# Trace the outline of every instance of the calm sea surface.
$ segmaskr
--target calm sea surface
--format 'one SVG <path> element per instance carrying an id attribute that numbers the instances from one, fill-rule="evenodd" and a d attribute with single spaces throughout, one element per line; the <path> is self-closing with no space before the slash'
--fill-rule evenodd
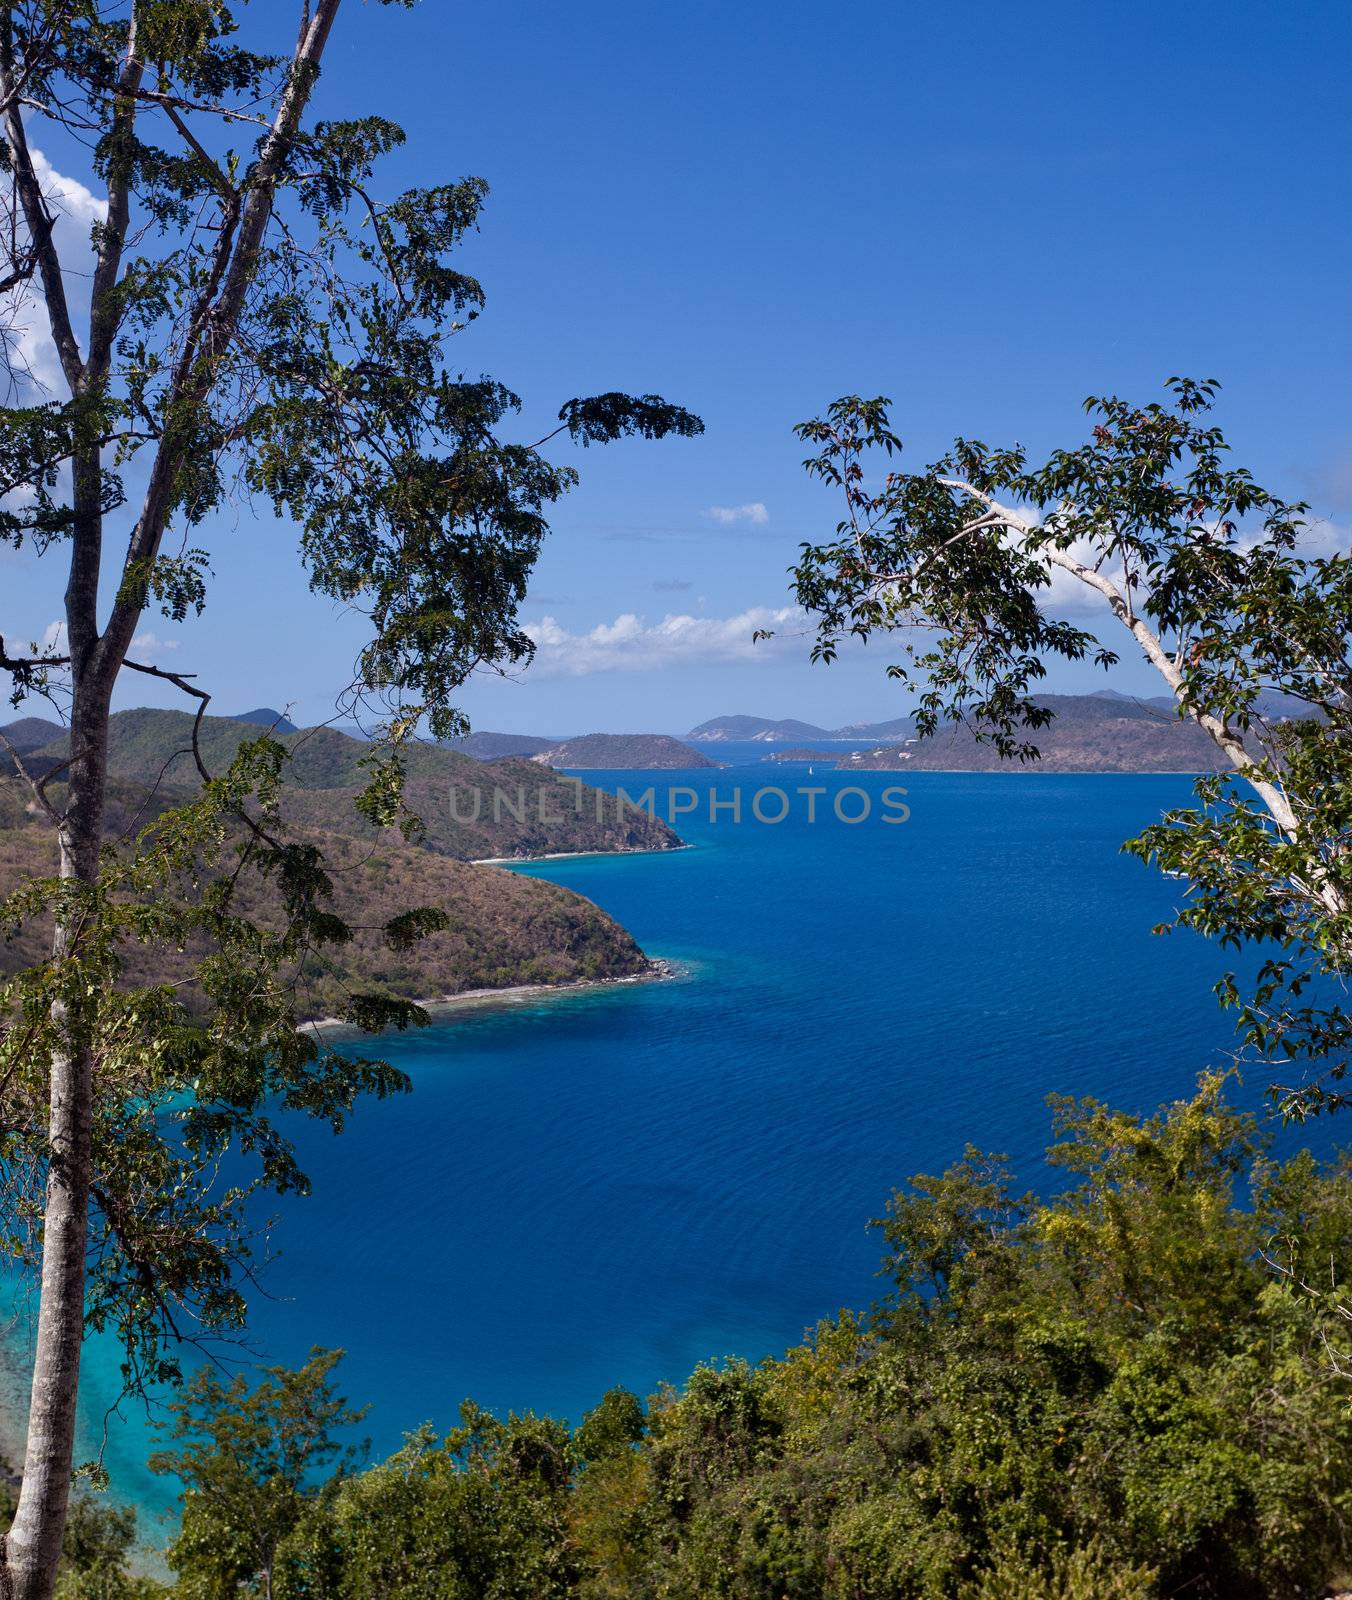
<path id="1" fill-rule="evenodd" d="M 866 1226 L 909 1173 L 944 1168 L 968 1142 L 1007 1153 L 1031 1182 L 1048 1135 L 1047 1093 L 1090 1093 L 1139 1111 L 1188 1092 L 1200 1067 L 1220 1059 L 1232 1035 L 1210 994 L 1223 954 L 1190 936 L 1151 937 L 1183 888 L 1118 853 L 1121 841 L 1189 794 L 1188 779 L 1156 776 L 904 774 L 911 817 L 901 826 L 882 823 L 881 792 L 897 778 L 756 766 L 707 774 L 585 774 L 605 787 L 694 786 L 701 809 L 678 824 L 694 847 L 681 853 L 558 861 L 526 868 L 592 898 L 682 972 L 675 981 L 600 989 L 470 1011 L 429 1031 L 388 1040 L 387 1051 L 415 1082 L 411 1096 L 362 1109 L 342 1137 L 302 1125 L 295 1128 L 314 1196 L 278 1204 L 277 1258 L 253 1307 L 252 1338 L 261 1358 L 298 1363 L 313 1344 L 344 1347 L 346 1392 L 372 1403 L 367 1426 L 380 1453 L 425 1418 L 448 1428 L 466 1395 L 495 1408 L 537 1408 L 575 1419 L 616 1382 L 645 1393 L 708 1357 L 778 1353 L 818 1317 L 871 1300 L 879 1243 Z M 121 1491 L 149 1506 L 166 1490 L 142 1472 L 145 1427 L 137 1417 L 113 1430 L 108 1462 Z M 764 782 L 790 791 L 790 817 L 775 827 L 748 820 L 749 796 Z M 846 826 L 835 819 L 831 794 L 844 785 L 867 792 L 870 820 Z M 89 1416 L 113 1385 L 108 1357 L 92 1352 Z M 709 782 L 725 800 L 742 787 L 743 822 L 708 815 Z M 794 787 L 824 785 L 814 825 Z"/>

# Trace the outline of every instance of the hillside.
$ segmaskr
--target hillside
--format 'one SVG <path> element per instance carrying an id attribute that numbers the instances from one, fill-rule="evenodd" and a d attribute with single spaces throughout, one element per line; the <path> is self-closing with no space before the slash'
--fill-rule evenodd
<path id="1" fill-rule="evenodd" d="M 313 1019 L 333 1013 L 347 991 L 376 992 L 409 999 L 450 997 L 469 990 L 529 983 L 555 985 L 644 975 L 654 969 L 630 935 L 590 901 L 560 886 L 493 867 L 472 865 L 392 843 L 369 844 L 315 831 L 334 884 L 337 914 L 363 926 L 350 944 L 324 952 L 324 961 L 310 960 L 300 976 L 303 1015 Z M 25 875 L 50 872 L 56 862 L 50 829 L 30 819 L 14 825 L 25 809 L 16 802 L 14 781 L 0 784 L 0 895 L 9 893 Z M 400 953 L 389 950 L 376 928 L 398 913 L 419 905 L 436 905 L 451 917 L 451 927 Z M 126 952 L 126 974 L 132 983 L 171 981 L 181 976 L 183 961 L 172 953 L 131 947 Z M 12 942 L 0 942 L 0 973 L 7 975 L 44 957 L 48 945 L 48 929 L 34 924 Z M 253 886 L 244 901 L 253 915 L 269 921 L 269 908 L 260 890 Z"/>
<path id="2" fill-rule="evenodd" d="M 681 838 L 665 824 L 627 805 L 621 815 L 616 800 L 599 789 L 555 776 L 551 768 L 526 759 L 481 763 L 467 759 L 471 775 L 458 774 L 449 784 L 442 779 L 414 778 L 406 784 L 405 802 L 424 824 L 423 846 L 436 853 L 467 861 L 510 858 L 521 859 L 564 853 L 613 853 L 680 848 Z M 284 798 L 284 811 L 294 822 L 365 839 L 376 833 L 354 813 L 355 787 L 307 790 L 291 789 Z"/>
<path id="3" fill-rule="evenodd" d="M 262 707 L 234 715 L 233 720 L 258 725 L 282 734 L 299 732 L 298 726 L 282 713 L 270 707 Z"/>
<path id="4" fill-rule="evenodd" d="M 1056 713 L 1058 720 L 1057 749 L 1048 753 L 1049 762 L 1079 758 L 1090 764 L 1083 770 L 1145 770 L 1145 763 L 1164 762 L 1163 770 L 1173 770 L 1174 760 L 1186 763 L 1180 770 L 1194 770 L 1202 747 L 1194 736 L 1163 735 L 1164 744 L 1138 733 L 1113 742 L 1109 731 L 1121 722 L 1175 723 L 1176 704 L 1168 695 L 1133 697 L 1108 688 L 1087 694 L 1042 693 L 1038 701 Z M 872 741 L 895 744 L 914 740 L 916 731 L 913 715 L 872 722 L 855 722 L 828 730 L 791 719 L 777 721 L 748 715 L 715 718 L 692 730 L 686 737 L 703 741 L 748 741 L 805 745 L 819 741 Z M 1289 696 L 1266 695 L 1259 698 L 1258 711 L 1271 721 L 1306 715 L 1308 708 Z M 1069 740 L 1065 730 L 1070 725 L 1096 725 L 1107 742 L 1099 752 L 1082 735 Z M 945 746 L 945 764 L 969 765 L 961 756 L 964 741 L 952 738 Z M 983 768 L 984 761 L 973 758 L 973 770 Z M 819 759 L 844 759 L 822 752 Z M 918 757 L 911 765 L 932 764 Z"/>
<path id="5" fill-rule="evenodd" d="M 482 762 L 460 752 L 429 744 L 414 744 L 405 751 L 408 803 L 427 825 L 426 845 L 437 853 L 466 860 L 562 853 L 677 848 L 681 840 L 667 825 L 627 808 L 622 818 L 612 796 L 561 778 L 529 761 Z M 293 822 L 365 839 L 376 835 L 353 811 L 352 801 L 366 783 L 369 746 L 333 729 L 315 728 L 279 738 L 288 752 L 286 810 Z M 198 778 L 191 758 L 192 716 L 183 712 L 142 709 L 115 714 L 110 727 L 110 774 L 123 789 L 163 795 L 194 787 Z M 201 740 L 203 758 L 210 771 L 224 770 L 242 742 L 259 736 L 259 726 L 235 718 L 204 718 Z M 49 771 L 67 758 L 65 734 L 25 756 L 30 771 Z"/>
<path id="6" fill-rule="evenodd" d="M 109 772 L 122 779 L 147 783 L 196 784 L 197 778 L 191 755 L 192 715 L 186 712 L 141 708 L 116 713 L 110 722 Z M 289 751 L 288 781 L 305 788 L 361 787 L 366 777 L 361 763 L 370 753 L 370 746 L 332 728 L 319 727 L 279 736 L 279 742 Z M 226 768 L 242 742 L 258 738 L 264 730 L 257 723 L 235 718 L 209 716 L 203 719 L 200 743 L 203 760 L 212 772 Z M 416 744 L 406 749 L 405 764 L 410 776 L 453 778 L 478 769 L 466 758 L 432 745 Z M 68 743 L 65 735 L 35 751 L 29 768 L 58 765 L 68 755 Z"/>
<path id="7" fill-rule="evenodd" d="M 873 723 L 857 723 L 838 728 L 833 736 L 844 739 L 869 739 L 884 740 L 905 738 L 915 733 L 914 719 L 908 715 L 899 718 Z"/>
<path id="8" fill-rule="evenodd" d="M 565 741 L 535 755 L 533 761 L 553 768 L 659 770 L 717 768 L 719 763 L 671 736 L 654 734 L 630 735 L 592 734 Z"/>
<path id="9" fill-rule="evenodd" d="M 27 717 L 0 727 L 0 732 L 14 749 L 23 755 L 64 737 L 65 730 L 58 724 L 41 718 Z"/>
<path id="10" fill-rule="evenodd" d="M 991 771 L 1029 769 L 1056 772 L 1193 772 L 1218 770 L 1223 764 L 1212 741 L 1194 723 L 1177 718 L 1168 699 L 1140 700 L 1105 691 L 1090 695 L 1043 695 L 1038 702 L 1055 713 L 1053 722 L 1043 728 L 1029 731 L 1026 737 L 1040 752 L 1040 760 L 1027 765 L 1002 759 L 991 742 L 979 742 L 965 727 L 946 725 L 930 738 L 916 738 L 910 719 L 840 729 L 839 736 L 878 738 L 875 749 L 851 751 L 800 745 L 766 755 L 773 762 L 813 761 L 845 770 L 903 771 L 910 770 Z M 1293 703 L 1265 708 L 1273 715 L 1289 714 Z"/>
<path id="11" fill-rule="evenodd" d="M 734 741 L 739 742 L 769 742 L 826 739 L 833 737 L 831 732 L 807 723 L 792 719 L 776 720 L 741 714 L 715 718 L 691 730 L 685 737 L 706 742 Z"/>

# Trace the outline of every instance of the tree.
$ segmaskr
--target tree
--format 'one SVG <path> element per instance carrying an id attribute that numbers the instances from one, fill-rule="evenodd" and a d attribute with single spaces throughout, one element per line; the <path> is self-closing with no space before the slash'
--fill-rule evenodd
<path id="1" fill-rule="evenodd" d="M 1330 983 L 1352 971 L 1352 556 L 1310 552 L 1305 504 L 1282 500 L 1229 460 L 1224 435 L 1207 419 L 1217 384 L 1173 378 L 1167 404 L 1089 398 L 1090 437 L 1031 466 L 1025 452 L 960 437 L 941 460 L 914 473 L 890 467 L 903 445 L 890 426 L 887 399 L 842 398 L 796 432 L 816 450 L 805 470 L 842 493 L 845 512 L 829 540 L 803 544 L 794 573 L 797 599 L 816 621 L 815 660 L 831 661 L 846 638 L 898 633 L 902 651 L 887 673 L 918 692 L 917 731 L 930 735 L 944 719 L 961 720 L 1010 759 L 1035 760 L 1033 736 L 1053 715 L 1035 697 L 1050 658 L 1114 664 L 1118 654 L 1094 634 L 1055 615 L 1054 579 L 1079 591 L 1158 673 L 1177 709 L 1214 741 L 1224 772 L 1197 783 L 1198 807 L 1173 811 L 1127 847 L 1191 881 L 1190 895 L 1176 922 L 1267 955 L 1250 992 L 1228 975 L 1217 991 L 1237 1012 L 1243 1042 L 1285 1072 L 1305 1062 L 1305 1075 L 1276 1088 L 1284 1111 L 1297 1117 L 1342 1103 L 1352 1017 L 1328 996 Z"/>
<path id="2" fill-rule="evenodd" d="M 1249 1597 L 1318 1593 L 1346 1564 L 1349 1415 L 1345 1403 L 1348 1324 L 1326 1297 L 1308 1292 L 1296 1280 L 1344 1283 L 1352 1262 L 1347 1161 L 1322 1169 L 1306 1155 L 1275 1168 L 1254 1119 L 1225 1105 L 1223 1078 L 1213 1076 L 1192 1097 L 1140 1119 L 1091 1101 L 1055 1100 L 1057 1136 L 1048 1157 L 1060 1175 L 1044 1203 L 1013 1190 L 999 1158 L 972 1153 L 941 1175 L 917 1177 L 895 1195 L 882 1222 L 888 1294 L 868 1318 L 842 1313 L 781 1359 L 696 1370 L 681 1393 L 661 1394 L 649 1406 L 636 1508 L 628 1479 L 617 1483 L 612 1504 L 633 1533 L 619 1550 L 592 1505 L 574 1524 L 585 1539 L 581 1559 L 625 1580 L 583 1592 L 752 1600 L 1022 1596 L 1082 1600 L 1099 1595 Z M 1292 1251 L 1290 1274 L 1273 1270 L 1276 1240 Z"/>
<path id="3" fill-rule="evenodd" d="M 306 1364 L 294 1372 L 275 1366 L 252 1390 L 242 1372 L 227 1384 L 209 1367 L 202 1368 L 172 1406 L 174 1447 L 154 1454 L 150 1469 L 176 1478 L 182 1486 L 183 1522 L 167 1553 L 178 1578 L 176 1592 L 192 1600 L 229 1600 L 243 1591 L 272 1599 L 277 1551 L 327 1477 L 345 1478 L 359 1456 L 356 1446 L 344 1446 L 336 1435 L 360 1422 L 365 1409 L 351 1409 L 337 1392 L 331 1375 L 344 1352 L 315 1350 Z"/>
<path id="4" fill-rule="evenodd" d="M 368 1471 L 330 1483 L 309 1505 L 278 1553 L 276 1600 L 367 1600 L 375 1596 L 417 1600 L 566 1600 L 577 1592 L 578 1559 L 566 1512 L 570 1477 L 577 1458 L 565 1424 L 527 1413 L 500 1420 L 468 1401 L 461 1408 L 461 1425 L 438 1445 L 429 1426 L 416 1431 L 393 1457 Z"/>
<path id="5" fill-rule="evenodd" d="M 63 1558 L 57 1586 L 57 1600 L 164 1600 L 168 1592 L 157 1580 L 130 1570 L 136 1538 L 136 1514 L 131 1508 L 113 1507 L 92 1494 L 78 1494 L 72 1498 L 63 1538 Z"/>
<path id="6" fill-rule="evenodd" d="M 403 133 L 382 116 L 306 120 L 340 0 L 305 0 L 290 53 L 265 53 L 242 43 L 233 10 L 217 0 L 23 0 L 0 17 L 0 105 L 8 260 L 0 275 L 9 395 L 0 417 L 0 539 L 60 562 L 65 571 L 63 638 L 27 648 L 0 639 L 14 704 L 31 694 L 68 697 L 71 755 L 63 772 L 32 777 L 33 802 L 52 821 L 60 868 L 5 907 L 6 921 L 50 917 L 53 959 L 0 994 L 0 1147 L 10 1248 L 42 1274 L 30 1419 L 20 1501 L 0 1561 L 0 1594 L 43 1600 L 52 1593 L 70 1482 L 81 1338 L 87 1316 L 124 1334 L 130 1382 L 169 1374 L 185 1306 L 211 1331 L 238 1320 L 244 1188 L 212 1189 L 226 1147 L 256 1158 L 260 1182 L 282 1189 L 305 1183 L 266 1107 L 275 1101 L 341 1123 L 357 1094 L 402 1087 L 382 1062 L 347 1062 L 298 1029 L 284 976 L 305 953 L 345 938 L 317 850 L 281 830 L 276 804 L 283 752 L 263 738 L 225 774 L 202 772 L 203 796 L 110 855 L 104 837 L 110 703 L 126 671 L 167 678 L 205 709 L 209 696 L 190 677 L 136 658 L 133 640 L 150 606 L 179 621 L 203 608 L 210 557 L 197 532 L 236 487 L 261 496 L 296 523 L 311 585 L 370 618 L 353 692 L 379 698 L 388 738 L 362 805 L 374 821 L 398 816 L 399 746 L 423 720 L 439 737 L 465 726 L 451 697 L 476 666 L 526 662 L 532 647 L 515 618 L 555 500 L 575 483 L 575 471 L 499 434 L 518 398 L 494 379 L 464 379 L 447 366 L 447 341 L 477 316 L 484 292 L 451 258 L 478 218 L 486 187 L 475 177 L 378 198 L 374 169 Z M 610 393 L 566 402 L 555 431 L 581 443 L 701 432 L 698 419 L 656 397 Z M 71 246 L 45 182 L 39 135 L 60 150 L 92 149 L 91 177 L 106 193 L 85 248 Z M 175 985 L 138 990 L 126 981 L 121 952 L 138 939 L 192 949 L 206 1013 L 189 1014 Z M 276 927 L 239 915 L 232 889 L 245 872 L 266 877 L 284 914 Z M 416 1013 L 354 995 L 347 1013 L 364 1027 L 417 1020 Z M 27 356 L 48 338 L 60 376 L 48 391 Z M 413 911 L 386 930 L 395 944 L 426 932 L 435 919 Z"/>

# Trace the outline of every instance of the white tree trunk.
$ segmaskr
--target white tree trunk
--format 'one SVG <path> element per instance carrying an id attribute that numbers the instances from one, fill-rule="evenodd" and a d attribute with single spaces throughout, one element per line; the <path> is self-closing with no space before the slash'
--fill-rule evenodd
<path id="1" fill-rule="evenodd" d="M 43 1225 L 41 1286 L 28 1429 L 18 1507 L 4 1545 L 9 1594 L 16 1600 L 49 1600 L 54 1590 L 69 1499 L 84 1322 L 88 1210 L 92 1178 L 93 1050 L 87 1007 L 61 1004 L 52 1013 L 64 1043 L 51 1062 L 48 1169 Z M 106 780 L 107 695 L 94 695 L 92 706 L 78 690 L 71 731 L 73 763 L 68 815 L 59 835 L 61 877 L 93 885 L 98 875 Z M 76 930 L 63 920 L 54 933 L 53 955 L 58 961 L 71 955 Z"/>

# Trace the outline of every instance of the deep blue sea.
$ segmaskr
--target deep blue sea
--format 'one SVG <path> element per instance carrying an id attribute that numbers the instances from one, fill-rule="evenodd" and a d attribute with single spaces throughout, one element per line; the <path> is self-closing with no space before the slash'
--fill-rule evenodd
<path id="1" fill-rule="evenodd" d="M 605 787 L 689 784 L 702 799 L 678 824 L 693 848 L 677 853 L 563 860 L 524 868 L 591 897 L 682 973 L 673 981 L 595 989 L 473 1010 L 385 1047 L 414 1080 L 412 1095 L 362 1108 L 342 1137 L 298 1123 L 295 1130 L 314 1195 L 280 1203 L 266 1297 L 255 1295 L 251 1333 L 260 1357 L 297 1364 L 313 1344 L 344 1347 L 346 1392 L 372 1402 L 367 1428 L 379 1453 L 424 1419 L 449 1428 L 462 1398 L 577 1417 L 616 1382 L 645 1393 L 707 1358 L 780 1352 L 818 1318 L 873 1298 L 879 1242 L 867 1225 L 911 1172 L 943 1169 L 969 1142 L 1006 1153 L 1032 1184 L 1048 1132 L 1047 1093 L 1093 1094 L 1138 1111 L 1188 1093 L 1200 1068 L 1223 1058 L 1232 1030 L 1209 991 L 1226 958 L 1192 936 L 1152 937 L 1184 887 L 1119 854 L 1122 841 L 1191 793 L 1186 777 L 904 773 L 909 820 L 881 822 L 881 794 L 897 777 L 755 766 L 712 773 L 584 774 Z M 145 1428 L 137 1418 L 114 1431 L 107 1461 L 122 1492 L 150 1505 L 166 1490 L 141 1472 Z M 815 824 L 798 796 L 778 826 L 749 818 L 750 796 L 761 783 L 823 785 Z M 872 816 L 852 826 L 836 820 L 830 796 L 844 785 L 865 792 Z M 742 787 L 743 821 L 708 816 L 709 787 L 725 800 Z M 112 1378 L 90 1359 L 89 1416 Z"/>

